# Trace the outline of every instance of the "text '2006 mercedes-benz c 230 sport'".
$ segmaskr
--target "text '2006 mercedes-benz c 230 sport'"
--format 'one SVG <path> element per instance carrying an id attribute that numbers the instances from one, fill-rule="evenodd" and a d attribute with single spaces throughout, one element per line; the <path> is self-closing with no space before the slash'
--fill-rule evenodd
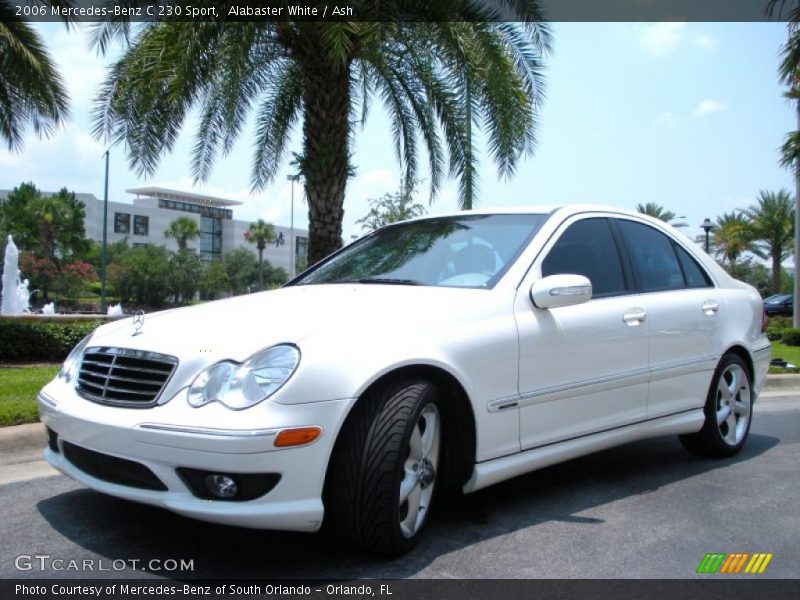
<path id="1" fill-rule="evenodd" d="M 770 356 L 761 298 L 753 287 L 733 279 L 691 241 L 665 223 L 635 213 L 593 205 L 468 212 L 413 220 L 384 227 L 330 256 L 282 288 L 108 323 L 77 344 L 55 379 L 39 395 L 41 417 L 49 432 L 48 462 L 91 489 L 209 521 L 257 528 L 314 531 L 324 524 L 349 543 L 388 555 L 408 551 L 419 540 L 436 494 L 448 489 L 471 492 L 535 469 L 637 439 L 675 434 L 691 452 L 720 457 L 735 455 L 748 437 L 754 400 L 764 384 Z"/>

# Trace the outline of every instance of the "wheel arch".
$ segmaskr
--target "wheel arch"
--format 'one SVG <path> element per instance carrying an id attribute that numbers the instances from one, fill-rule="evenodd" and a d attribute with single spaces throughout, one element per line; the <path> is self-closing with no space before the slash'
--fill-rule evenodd
<path id="1" fill-rule="evenodd" d="M 755 368 L 752 356 L 745 346 L 738 344 L 733 344 L 724 351 L 720 360 L 727 354 L 733 354 L 739 356 L 744 362 L 747 368 L 751 383 L 751 386 L 755 384 L 754 380 L 755 376 Z"/>
<path id="2" fill-rule="evenodd" d="M 407 364 L 390 370 L 381 374 L 365 387 L 358 396 L 358 400 L 351 406 L 337 434 L 327 466 L 324 486 L 327 487 L 331 472 L 332 458 L 336 450 L 339 439 L 346 430 L 345 424 L 354 413 L 356 407 L 368 397 L 373 390 L 401 380 L 415 378 L 428 380 L 436 386 L 445 402 L 441 406 L 446 411 L 443 422 L 446 441 L 446 469 L 449 475 L 450 483 L 449 487 L 461 487 L 470 477 L 474 468 L 477 436 L 475 415 L 468 395 L 462 383 L 450 372 L 438 366 L 427 364 Z"/>

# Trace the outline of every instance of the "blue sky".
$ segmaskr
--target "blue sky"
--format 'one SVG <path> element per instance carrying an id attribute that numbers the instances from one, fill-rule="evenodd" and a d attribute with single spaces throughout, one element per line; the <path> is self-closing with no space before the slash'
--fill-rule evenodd
<path id="1" fill-rule="evenodd" d="M 640 202 L 654 201 L 687 218 L 687 235 L 699 234 L 702 220 L 752 203 L 760 190 L 795 189 L 789 173 L 777 166 L 778 148 L 787 132 L 796 126 L 794 112 L 784 98 L 776 74 L 779 49 L 786 36 L 786 26 L 778 23 L 554 23 L 554 50 L 546 62 L 547 98 L 540 114 L 539 143 L 536 153 L 522 161 L 514 178 L 500 181 L 489 157 L 481 155 L 479 207 L 580 202 L 599 203 L 631 208 Z M 0 188 L 9 188 L 29 179 L 46 191 L 66 187 L 103 197 L 103 145 L 91 137 L 89 114 L 97 84 L 102 80 L 105 60 L 89 50 L 83 32 L 68 33 L 58 24 L 37 25 L 61 68 L 71 93 L 73 117 L 64 129 L 47 141 L 28 135 L 21 155 L 0 148 Z M 243 219 L 263 218 L 283 226 L 289 223 L 290 187 L 283 172 L 269 189 L 251 195 L 249 189 L 253 127 L 241 138 L 232 155 L 219 162 L 206 185 L 192 187 L 189 158 L 193 129 L 189 120 L 174 152 L 164 158 L 156 175 L 144 181 L 129 170 L 121 149 L 112 150 L 110 199 L 126 200 L 125 188 L 148 184 L 212 193 L 245 202 L 234 214 Z M 366 128 L 357 135 L 354 159 L 357 175 L 350 180 L 345 206 L 345 240 L 361 231 L 353 222 L 368 212 L 367 199 L 396 190 L 400 171 L 394 156 L 387 120 L 376 103 Z M 450 181 L 430 209 L 435 214 L 456 209 L 456 184 Z M 308 218 L 297 188 L 295 226 L 304 226 Z M 421 190 L 420 201 L 427 204 L 427 191 Z M 299 137 L 295 135 L 294 149 L 299 149 Z"/>

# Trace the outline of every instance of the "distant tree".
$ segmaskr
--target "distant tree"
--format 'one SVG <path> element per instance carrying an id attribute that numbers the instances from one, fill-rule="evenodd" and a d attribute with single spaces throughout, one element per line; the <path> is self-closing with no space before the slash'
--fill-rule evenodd
<path id="1" fill-rule="evenodd" d="M 409 187 L 401 182 L 401 189 L 393 193 L 388 193 L 378 198 L 369 199 L 370 209 L 366 216 L 356 221 L 356 224 L 360 224 L 365 231 L 373 231 L 389 224 L 425 215 L 426 211 L 424 206 L 414 202 L 415 181 Z"/>
<path id="2" fill-rule="evenodd" d="M 7 146 L 10 151 L 21 151 L 23 146 L 23 135 L 26 128 L 31 125 L 35 134 L 48 136 L 69 117 L 68 96 L 62 79 L 37 30 L 24 18 L 17 16 L 13 3 L 0 0 L 0 138 Z M 61 4 L 61 1 L 51 0 L 45 4 Z"/>
<path id="3" fill-rule="evenodd" d="M 52 195 L 42 194 L 33 183 L 23 183 L 11 191 L 0 207 L 0 230 L 4 235 L 11 234 L 20 249 L 32 252 L 40 257 L 47 258 L 57 265 L 63 260 L 68 261 L 85 253 L 90 245 L 85 233 L 85 205 L 71 192 L 64 188 Z"/>
<path id="4" fill-rule="evenodd" d="M 758 254 L 759 250 L 753 239 L 753 232 L 750 221 L 746 215 L 740 212 L 729 212 L 717 217 L 711 237 L 710 245 L 723 264 L 734 265 L 743 254 L 748 252 Z"/>
<path id="5" fill-rule="evenodd" d="M 198 238 L 201 234 L 196 221 L 188 217 L 181 216 L 171 222 L 164 232 L 166 238 L 174 239 L 178 246 L 179 251 L 187 249 L 188 241 Z"/>
<path id="6" fill-rule="evenodd" d="M 108 267 L 108 278 L 114 286 L 123 303 L 134 301 L 138 304 L 144 304 L 154 307 L 160 307 L 164 304 L 171 291 L 170 253 L 164 246 L 145 245 L 125 249 Z"/>
<path id="7" fill-rule="evenodd" d="M 193 251 L 184 249 L 170 254 L 169 260 L 170 278 L 170 289 L 174 297 L 176 302 L 186 303 L 193 299 L 200 286 L 203 270 L 203 265 L 201 260 L 197 253 Z"/>
<path id="8" fill-rule="evenodd" d="M 649 202 L 645 204 L 638 204 L 636 208 L 637 212 L 656 218 L 668 223 L 676 218 L 676 213 L 665 209 L 665 208 L 658 204 L 653 202 Z"/>
<path id="9" fill-rule="evenodd" d="M 750 222 L 752 237 L 756 245 L 756 254 L 761 257 L 770 259 L 772 267 L 771 289 L 773 294 L 779 293 L 781 286 L 781 262 L 793 254 L 794 228 L 795 214 L 793 197 L 787 190 L 782 190 L 777 193 L 761 190 L 756 204 L 750 206 L 745 212 Z"/>
<path id="10" fill-rule="evenodd" d="M 204 271 L 200 285 L 201 292 L 204 298 L 214 300 L 216 296 L 230 289 L 230 281 L 223 260 L 214 260 L 207 264 Z"/>
<path id="11" fill-rule="evenodd" d="M 23 279 L 29 279 L 29 288 L 32 298 L 34 290 L 41 294 L 41 298 L 46 302 L 50 299 L 49 293 L 56 287 L 56 283 L 59 273 L 58 267 L 53 261 L 48 258 L 41 258 L 30 252 L 22 251 L 19 257 L 19 268 Z"/>
<path id="12" fill-rule="evenodd" d="M 270 289 L 279 287 L 285 284 L 288 280 L 288 275 L 285 269 L 281 267 L 272 267 L 267 260 L 266 262 L 268 270 L 265 280 L 268 288 Z"/>
<path id="13" fill-rule="evenodd" d="M 84 261 L 76 261 L 63 264 L 56 279 L 55 286 L 55 290 L 59 293 L 61 297 L 72 301 L 76 301 L 82 292 L 87 291 L 94 282 L 98 281 L 98 276 L 92 265 Z"/>
<path id="14" fill-rule="evenodd" d="M 258 251 L 258 263 L 259 289 L 264 290 L 264 267 L 263 252 L 267 245 L 273 242 L 275 238 L 275 233 L 274 226 L 266 222 L 262 219 L 251 224 L 244 235 L 245 239 L 249 242 L 255 244 Z"/>
<path id="15" fill-rule="evenodd" d="M 767 266 L 749 257 L 730 265 L 724 266 L 730 275 L 755 287 L 764 298 L 774 294 L 772 286 L 772 278 L 771 271 Z M 781 271 L 780 287 L 777 293 L 792 293 L 793 289 L 793 278 L 784 268 Z"/>
<path id="16" fill-rule="evenodd" d="M 239 295 L 250 292 L 257 280 L 258 261 L 254 253 L 246 248 L 240 247 L 224 255 L 222 260 L 228 277 L 230 292 L 234 295 Z"/>

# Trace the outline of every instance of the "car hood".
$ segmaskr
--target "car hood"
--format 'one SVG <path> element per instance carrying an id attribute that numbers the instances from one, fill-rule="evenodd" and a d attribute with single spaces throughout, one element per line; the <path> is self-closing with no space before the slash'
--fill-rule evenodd
<path id="1" fill-rule="evenodd" d="M 355 338 L 368 338 L 400 330 L 407 334 L 412 331 L 427 332 L 431 326 L 446 326 L 469 315 L 474 318 L 492 311 L 491 291 L 478 289 L 444 288 L 421 286 L 358 284 L 328 284 L 290 287 L 215 301 L 189 307 L 147 314 L 137 334 L 132 317 L 101 326 L 92 337 L 90 346 L 114 346 L 145 350 L 178 356 L 203 354 L 210 361 L 225 358 L 241 361 L 262 348 L 279 343 L 294 343 L 299 345 L 310 336 L 329 335 L 347 336 L 350 342 Z"/>

